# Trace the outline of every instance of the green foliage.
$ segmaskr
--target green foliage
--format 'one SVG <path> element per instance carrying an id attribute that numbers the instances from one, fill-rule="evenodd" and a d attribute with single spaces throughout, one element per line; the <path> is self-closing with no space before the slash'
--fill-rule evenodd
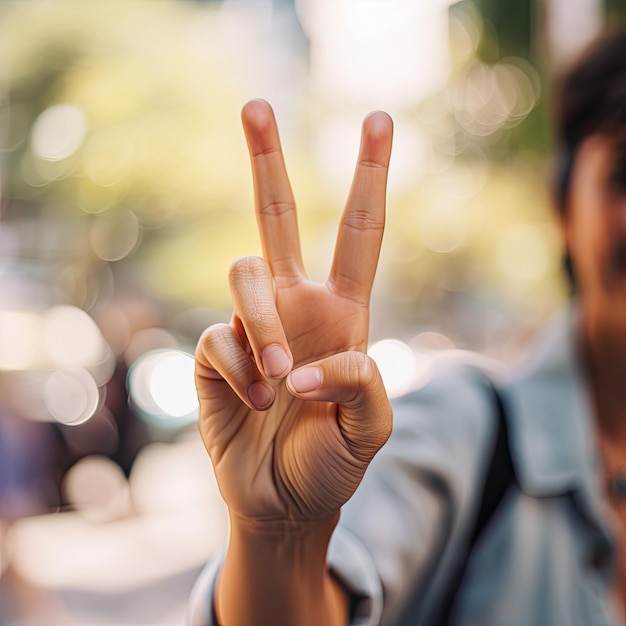
<path id="1" fill-rule="evenodd" d="M 66 252 L 58 252 L 59 275 L 97 275 L 102 266 L 116 261 L 125 223 L 138 223 L 139 237 L 123 257 L 124 266 L 150 294 L 186 306 L 229 307 L 226 272 L 234 256 L 260 253 L 252 211 L 253 200 L 247 153 L 238 115 L 254 63 L 254 54 L 221 40 L 218 5 L 136 0 L 78 3 L 72 0 L 55 0 L 30 13 L 8 4 L 0 14 L 7 36 L 1 42 L 3 57 L 10 60 L 4 112 L 10 131 L 4 134 L 3 189 L 6 215 L 17 219 L 25 207 L 60 224 L 68 217 L 82 225 L 79 230 L 61 230 Z M 429 318 L 432 324 L 458 294 L 495 294 L 545 310 L 562 298 L 558 285 L 558 240 L 551 226 L 542 156 L 547 146 L 543 105 L 516 113 L 511 88 L 533 68 L 508 57 L 532 58 L 533 11 L 529 3 L 481 0 L 484 22 L 467 1 L 454 8 L 456 34 L 451 41 L 453 67 L 449 84 L 440 93 L 404 112 L 406 123 L 427 145 L 424 163 L 411 184 L 389 189 L 389 225 L 381 263 L 381 286 L 390 309 L 385 328 L 391 333 L 399 319 L 408 325 Z M 324 156 L 315 156 L 314 139 L 326 112 L 313 98 L 293 106 L 290 132 L 284 136 L 290 174 L 298 204 L 305 260 L 313 279 L 323 279 L 328 268 L 339 212 L 347 189 L 337 190 L 325 171 Z M 57 161 L 44 159 L 33 149 L 33 125 L 40 114 L 56 104 L 68 104 L 83 112 L 89 125 L 77 151 Z M 91 304 L 70 287 L 65 297 L 82 307 Z M 504 261 L 502 239 L 516 251 L 512 261 Z M 524 93 L 534 103 L 542 91 L 533 84 Z M 82 245 L 73 247 L 79 231 Z"/>

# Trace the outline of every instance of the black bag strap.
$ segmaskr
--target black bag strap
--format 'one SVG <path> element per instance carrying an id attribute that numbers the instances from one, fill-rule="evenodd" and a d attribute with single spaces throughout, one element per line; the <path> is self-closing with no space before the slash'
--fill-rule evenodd
<path id="1" fill-rule="evenodd" d="M 473 549 L 485 528 L 502 500 L 507 489 L 515 480 L 514 468 L 511 456 L 508 424 L 504 401 L 501 393 L 492 381 L 488 379 L 497 414 L 497 431 L 493 451 L 488 467 L 482 497 L 476 518 L 464 553 L 461 557 L 447 589 L 442 597 L 440 618 L 436 626 L 451 626 L 455 623 L 454 605 L 460 587 Z"/>

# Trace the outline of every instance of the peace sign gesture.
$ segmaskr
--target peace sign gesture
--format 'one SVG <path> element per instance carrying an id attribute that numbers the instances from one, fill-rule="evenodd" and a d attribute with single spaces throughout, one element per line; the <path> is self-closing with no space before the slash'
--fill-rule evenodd
<path id="1" fill-rule="evenodd" d="M 263 100 L 250 101 L 243 109 L 242 118 L 252 165 L 257 219 L 264 256 L 240 258 L 232 264 L 229 276 L 234 311 L 231 323 L 210 326 L 200 339 L 196 353 L 196 382 L 200 403 L 200 430 L 233 522 L 247 524 L 316 522 L 336 519 L 337 512 L 354 491 L 372 457 L 388 437 L 391 425 L 391 410 L 377 368 L 365 353 L 368 334 L 368 306 L 383 234 L 387 173 L 391 148 L 392 122 L 386 114 L 377 112 L 365 118 L 356 172 L 341 221 L 329 279 L 323 285 L 307 279 L 301 256 L 295 205 L 284 162 L 272 108 Z"/>

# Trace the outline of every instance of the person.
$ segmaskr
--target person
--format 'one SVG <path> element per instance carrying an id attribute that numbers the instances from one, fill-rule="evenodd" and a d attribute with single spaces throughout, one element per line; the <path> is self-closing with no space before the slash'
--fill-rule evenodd
<path id="1" fill-rule="evenodd" d="M 563 79 L 556 116 L 561 166 L 557 197 L 565 250 L 575 287 L 573 300 L 541 333 L 524 364 L 502 378 L 466 362 L 441 367 L 426 386 L 394 402 L 393 413 L 376 365 L 367 355 L 368 303 L 383 231 L 386 181 L 392 143 L 392 121 L 380 111 L 365 118 L 355 175 L 341 220 L 329 278 L 323 285 L 306 278 L 299 248 L 295 206 L 270 105 L 257 99 L 245 105 L 242 116 L 252 163 L 256 210 L 264 258 L 237 258 L 229 273 L 234 311 L 231 323 L 211 326 L 198 341 L 195 376 L 200 403 L 200 430 L 230 515 L 230 538 L 224 554 L 207 565 L 191 595 L 191 624 L 320 626 L 392 624 L 510 626 L 623 625 L 626 602 L 626 295 L 626 33 L 618 32 L 595 43 Z M 501 471 L 490 462 L 500 444 L 503 420 L 512 468 L 486 528 L 468 550 L 490 475 Z M 451 580 L 462 573 L 451 595 Z"/>

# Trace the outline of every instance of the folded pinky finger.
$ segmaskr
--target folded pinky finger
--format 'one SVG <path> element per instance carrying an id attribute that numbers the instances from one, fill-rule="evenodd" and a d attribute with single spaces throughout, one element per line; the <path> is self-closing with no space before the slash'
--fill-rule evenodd
<path id="1" fill-rule="evenodd" d="M 231 388 L 234 392 L 250 409 L 263 411 L 270 408 L 274 401 L 275 395 L 274 391 L 259 371 L 252 357 L 243 347 L 238 333 L 230 326 L 226 324 L 215 324 L 203 332 L 196 349 L 196 373 L 198 393 L 202 401 L 204 383 L 216 382 L 221 380 Z"/>

